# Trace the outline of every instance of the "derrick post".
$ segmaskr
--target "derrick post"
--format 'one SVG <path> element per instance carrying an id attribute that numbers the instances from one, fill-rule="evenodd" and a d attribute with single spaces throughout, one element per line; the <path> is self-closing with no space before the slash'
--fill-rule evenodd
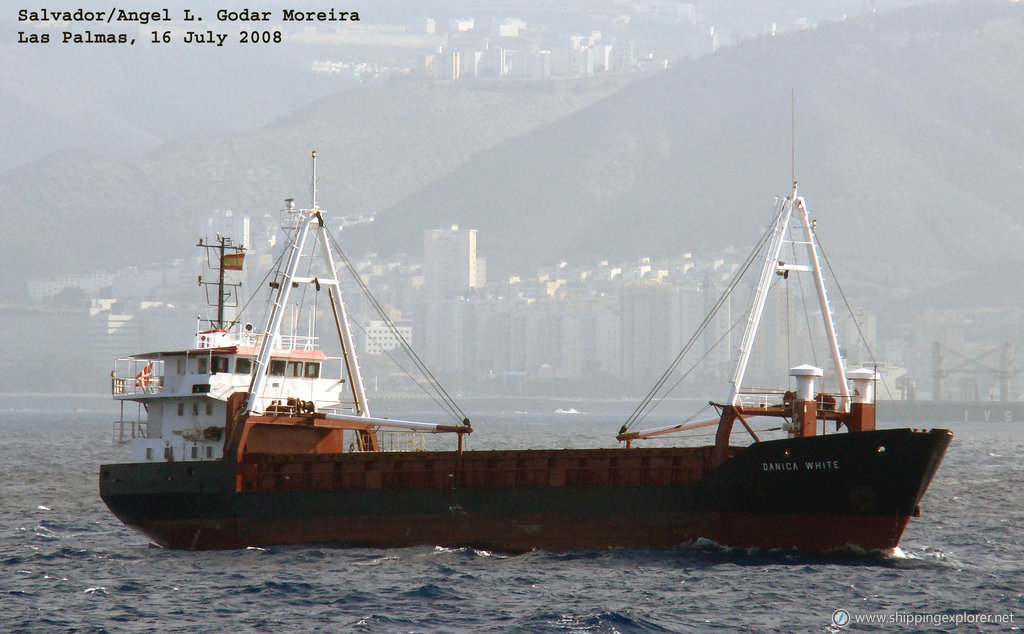
<path id="1" fill-rule="evenodd" d="M 797 386 L 796 395 L 793 401 L 793 425 L 790 431 L 791 437 L 808 437 L 816 435 L 817 417 L 817 404 L 814 397 L 814 387 L 815 377 L 823 377 L 823 369 L 805 364 L 790 369 L 789 375 L 796 379 Z"/>
<path id="2" fill-rule="evenodd" d="M 859 403 L 855 402 L 851 406 L 850 418 L 847 422 L 847 426 L 850 432 L 870 431 L 875 429 L 875 403 Z"/>
<path id="3" fill-rule="evenodd" d="M 795 428 L 790 434 L 797 437 L 810 437 L 816 435 L 817 419 L 817 405 L 814 399 L 804 400 L 794 400 L 793 407 L 793 420 Z"/>
<path id="4" fill-rule="evenodd" d="M 716 434 L 715 444 L 712 456 L 712 466 L 717 467 L 725 463 L 728 458 L 728 452 L 733 425 L 737 417 L 737 413 L 736 408 L 732 405 L 723 407 Z"/>
<path id="5" fill-rule="evenodd" d="M 846 374 L 852 381 L 854 385 L 853 401 L 851 405 L 850 416 L 845 421 L 850 432 L 870 431 L 875 429 L 875 383 L 879 377 L 878 372 L 865 368 L 859 368 Z"/>

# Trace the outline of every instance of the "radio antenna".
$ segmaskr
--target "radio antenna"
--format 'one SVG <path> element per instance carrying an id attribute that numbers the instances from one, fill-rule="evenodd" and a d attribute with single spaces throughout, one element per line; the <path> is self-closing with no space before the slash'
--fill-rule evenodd
<path id="1" fill-rule="evenodd" d="M 312 164 L 311 193 L 311 207 L 314 211 L 318 209 L 317 202 L 317 182 L 316 161 L 317 153 L 313 149 L 311 158 Z"/>
<path id="2" fill-rule="evenodd" d="M 795 88 L 791 88 L 791 161 L 792 179 L 794 187 L 795 187 L 797 183 L 795 175 L 795 96 Z"/>

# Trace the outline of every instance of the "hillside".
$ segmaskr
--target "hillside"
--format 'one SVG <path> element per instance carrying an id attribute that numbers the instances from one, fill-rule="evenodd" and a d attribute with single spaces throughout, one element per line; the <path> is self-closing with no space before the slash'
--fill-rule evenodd
<path id="1" fill-rule="evenodd" d="M 191 136 L 129 161 L 88 150 L 58 153 L 0 175 L 0 247 L 7 255 L 8 273 L 16 275 L 64 274 L 179 258 L 194 241 L 200 220 L 216 210 L 230 209 L 257 217 L 278 212 L 285 197 L 308 200 L 309 152 L 316 148 L 321 158 L 320 201 L 335 217 L 379 211 L 400 201 L 459 166 L 476 153 L 593 103 L 632 79 L 620 76 L 606 81 L 518 85 L 480 83 L 462 85 L 396 82 L 333 94 L 259 129 L 236 134 Z M 39 259 L 39 250 L 61 255 Z"/>
<path id="2" fill-rule="evenodd" d="M 377 248 L 413 248 L 423 228 L 459 223 L 479 229 L 480 248 L 492 271 L 525 270 L 565 258 L 588 261 L 607 256 L 655 256 L 734 245 L 743 250 L 764 227 L 775 195 L 789 194 L 791 90 L 796 90 L 797 177 L 834 264 L 866 271 L 856 291 L 878 297 L 906 294 L 959 278 L 996 282 L 1022 269 L 1024 174 L 1024 112 L 1018 107 L 1024 88 L 1024 6 L 1004 3 L 967 3 L 957 6 L 920 8 L 822 27 L 790 36 L 761 39 L 652 77 L 582 111 L 492 149 L 381 215 L 373 227 L 355 234 Z"/>
<path id="3" fill-rule="evenodd" d="M 427 83 L 396 81 L 330 95 L 260 128 L 227 134 L 196 134 L 129 161 L 95 149 L 57 154 L 0 175 L 0 242 L 9 276 L 95 270 L 180 257 L 194 241 L 199 219 L 220 208 L 258 216 L 278 209 L 284 197 L 306 197 L 309 150 L 321 152 L 320 202 L 337 216 L 378 212 L 378 222 L 346 232 L 349 251 L 419 252 L 423 230 L 457 223 L 478 229 L 480 248 L 493 276 L 557 262 L 660 255 L 737 246 L 743 252 L 767 222 L 774 195 L 786 195 L 790 187 L 790 94 L 796 90 L 797 175 L 833 265 L 864 270 L 850 292 L 879 298 L 919 296 L 929 288 L 946 285 L 948 302 L 956 304 L 959 278 L 997 301 L 1019 301 L 1015 293 L 999 293 L 998 284 L 1022 272 L 1024 176 L 1024 4 L 974 2 L 950 6 L 930 6 L 831 24 L 789 35 L 755 40 L 646 78 L 614 76 L 579 82 Z"/>

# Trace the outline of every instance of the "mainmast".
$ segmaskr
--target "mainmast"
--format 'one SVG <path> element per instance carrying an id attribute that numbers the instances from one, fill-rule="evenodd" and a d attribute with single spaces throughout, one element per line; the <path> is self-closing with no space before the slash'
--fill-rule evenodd
<path id="1" fill-rule="evenodd" d="M 284 269 L 270 284 L 275 290 L 273 302 L 256 361 L 256 367 L 250 385 L 248 398 L 244 411 L 248 413 L 261 413 L 265 405 L 261 401 L 266 382 L 271 355 L 278 344 L 280 329 L 292 288 L 302 284 L 312 284 L 318 292 L 326 286 L 339 338 L 354 404 L 355 414 L 360 417 L 370 417 L 353 340 L 337 274 L 337 269 L 322 211 L 318 207 L 316 199 L 316 151 L 312 156 L 311 206 L 307 209 L 296 209 L 292 199 L 287 199 L 285 212 L 289 215 L 288 222 L 294 226 L 294 234 L 286 248 L 288 255 Z M 319 243 L 323 270 L 318 276 L 298 277 L 298 270 L 303 258 L 312 258 L 312 254 L 306 254 L 307 242 L 312 231 Z"/>

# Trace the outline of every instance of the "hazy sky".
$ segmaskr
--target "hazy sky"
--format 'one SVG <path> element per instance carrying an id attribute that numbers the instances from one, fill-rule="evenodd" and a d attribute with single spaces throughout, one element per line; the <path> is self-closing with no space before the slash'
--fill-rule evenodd
<path id="1" fill-rule="evenodd" d="M 47 16 L 42 7 L 6 8 L 0 14 L 3 29 L 0 116 L 6 151 L 0 154 L 0 169 L 22 165 L 55 150 L 80 147 L 103 150 L 115 156 L 150 150 L 183 135 L 240 131 L 266 123 L 322 95 L 352 86 L 340 78 L 314 75 L 310 70 L 313 60 L 370 60 L 381 65 L 404 66 L 424 51 L 415 49 L 338 46 L 338 42 L 319 44 L 301 30 L 313 24 L 319 33 L 342 32 L 353 42 L 366 42 L 356 35 L 385 23 L 412 33 L 425 31 L 427 18 L 435 20 L 437 33 L 447 30 L 449 16 L 474 17 L 485 36 L 489 22 L 519 17 L 535 32 L 554 28 L 586 34 L 595 29 L 622 33 L 637 43 L 637 53 L 669 57 L 711 49 L 711 43 L 681 44 L 696 33 L 715 33 L 715 40 L 726 46 L 769 29 L 792 30 L 818 21 L 910 4 L 899 0 L 830 0 L 826 2 L 787 1 L 748 3 L 722 1 L 693 3 L 692 13 L 685 4 L 582 2 L 550 12 L 543 3 L 476 3 L 373 0 L 344 6 L 359 14 L 360 22 L 343 20 L 340 8 L 325 21 L 281 23 L 282 8 L 323 9 L 324 3 L 265 0 L 222 3 L 174 0 L 155 4 L 131 3 L 137 17 L 94 7 L 76 14 L 79 4 L 51 3 L 44 10 L 69 11 L 71 15 Z M 95 43 L 103 37 L 125 38 L 121 43 Z M 60 23 L 39 21 L 56 16 Z"/>
<path id="2" fill-rule="evenodd" d="M 915 3 L 870 1 L 744 3 L 725 1 L 692 4 L 584 2 L 571 11 L 551 11 L 546 3 L 479 3 L 365 2 L 358 23 L 336 20 L 310 34 L 299 24 L 280 25 L 281 4 L 259 1 L 227 6 L 270 11 L 273 21 L 218 21 L 214 3 L 197 1 L 154 4 L 168 9 L 144 24 L 114 20 L 35 22 L 15 8 L 0 10 L 0 136 L 0 242 L 8 272 L 27 277 L 40 270 L 95 271 L 101 259 L 114 267 L 174 259 L 202 216 L 226 207 L 261 214 L 295 191 L 311 147 L 323 138 L 333 156 L 332 198 L 359 212 L 388 210 L 395 225 L 378 222 L 383 238 L 366 235 L 367 246 L 390 245 L 399 229 L 413 246 L 419 231 L 473 217 L 492 270 L 523 272 L 567 258 L 593 258 L 598 251 L 625 258 L 748 244 L 775 194 L 787 194 L 789 175 L 789 94 L 797 87 L 801 186 L 833 239 L 830 254 L 842 265 L 864 267 L 849 289 L 877 309 L 931 322 L 905 327 L 921 348 L 946 331 L 996 343 L 1017 323 L 1009 313 L 979 318 L 927 312 L 994 305 L 1019 311 L 1018 295 L 1000 288 L 1020 267 L 1021 132 L 1020 118 L 1020 5 L 982 2 L 871 18 L 864 15 Z M 632 42 L 636 57 L 669 60 L 669 71 L 609 87 L 607 77 L 574 87 L 534 83 L 395 81 L 430 55 L 452 16 L 475 18 L 483 38 L 495 38 L 498 23 L 521 17 L 527 42 L 541 46 L 601 30 L 605 42 Z M 556 123 L 544 118 L 523 96 L 533 92 L 561 105 Z M 49 257 L 40 265 L 28 236 L 47 236 Z M 313 63 L 342 64 L 344 73 L 315 73 Z M 453 94 L 462 94 L 481 111 L 457 110 Z M 717 43 L 718 54 L 687 62 L 695 50 L 709 51 Z M 86 42 L 99 36 L 125 37 L 123 43 Z"/>

